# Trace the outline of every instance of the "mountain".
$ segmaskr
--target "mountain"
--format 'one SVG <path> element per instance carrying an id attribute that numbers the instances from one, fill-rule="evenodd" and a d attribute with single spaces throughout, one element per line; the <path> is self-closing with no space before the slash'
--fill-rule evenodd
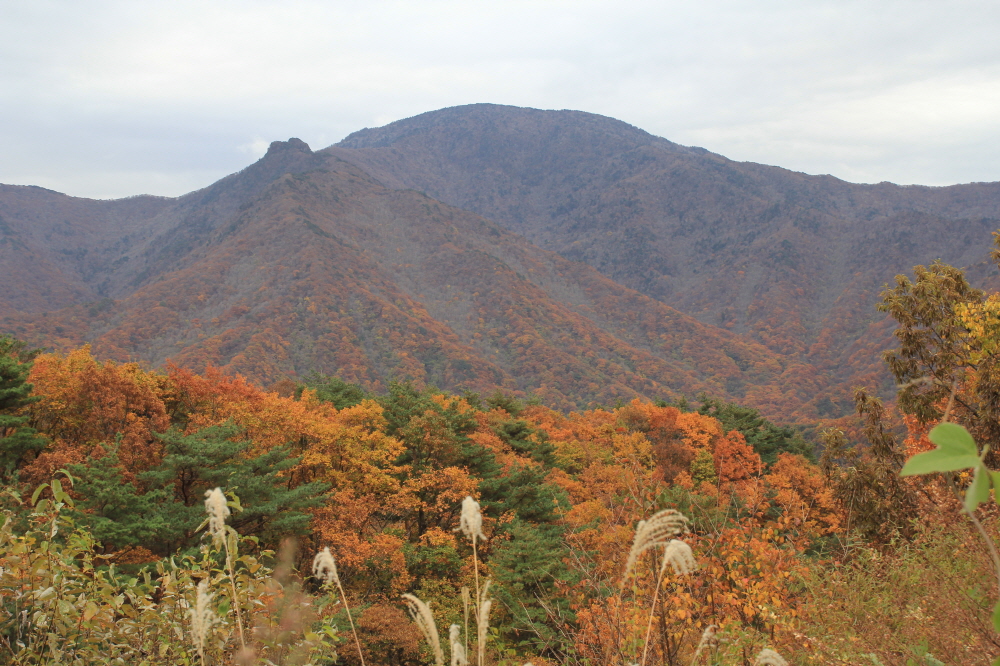
<path id="1" fill-rule="evenodd" d="M 940 187 L 851 184 L 829 176 L 811 176 L 771 166 L 735 162 L 702 149 L 681 146 L 614 119 L 577 111 L 549 111 L 480 104 L 435 111 L 350 135 L 327 152 L 359 166 L 390 187 L 416 189 L 445 202 L 478 213 L 564 257 L 591 265 L 609 278 L 709 323 L 753 338 L 778 353 L 802 360 L 844 379 L 873 377 L 875 352 L 891 344 L 888 325 L 874 308 L 881 286 L 913 267 L 939 259 L 968 269 L 979 283 L 996 273 L 987 256 L 993 231 L 1000 227 L 1000 182 Z"/>
<path id="2" fill-rule="evenodd" d="M 8 287 L 0 296 L 0 329 L 39 345 L 63 349 L 89 342 L 97 356 L 157 365 L 170 361 L 199 370 L 210 364 L 266 384 L 318 370 L 380 391 L 393 379 L 411 378 L 452 390 L 531 392 L 563 409 L 636 397 L 673 398 L 701 391 L 761 408 L 768 416 L 805 421 L 850 413 L 852 386 L 888 386 L 878 353 L 892 345 L 892 324 L 874 309 L 881 286 L 897 274 L 938 258 L 963 267 L 980 283 L 997 280 L 988 253 L 991 232 L 1000 226 L 1000 183 L 982 183 L 940 188 L 863 185 L 730 160 L 702 149 L 681 146 L 611 118 L 575 111 L 546 111 L 483 104 L 445 109 L 353 134 L 338 144 L 315 152 L 299 139 L 273 143 L 262 160 L 206 188 L 175 199 L 143 196 L 114 201 L 82 200 L 35 187 L 0 186 L 0 277 Z"/>
<path id="3" fill-rule="evenodd" d="M 699 321 L 608 279 L 590 267 L 541 249 L 479 215 L 444 204 L 416 191 L 389 189 L 355 165 L 296 141 L 275 142 L 260 162 L 205 189 L 176 199 L 140 198 L 105 202 L 80 200 L 37 188 L 0 188 L 0 213 L 10 234 L 4 249 L 48 262 L 36 282 L 10 300 L 0 319 L 3 328 L 33 343 L 67 348 L 89 341 L 97 357 L 159 365 L 168 360 L 200 370 L 210 363 L 262 383 L 319 372 L 332 373 L 377 391 L 393 378 L 411 378 L 450 389 L 531 393 L 564 408 L 636 397 L 676 397 L 704 391 L 757 404 L 802 402 L 801 386 L 781 379 L 796 367 L 759 345 Z M 17 281 L 18 264 L 3 262 L 3 280 Z"/>

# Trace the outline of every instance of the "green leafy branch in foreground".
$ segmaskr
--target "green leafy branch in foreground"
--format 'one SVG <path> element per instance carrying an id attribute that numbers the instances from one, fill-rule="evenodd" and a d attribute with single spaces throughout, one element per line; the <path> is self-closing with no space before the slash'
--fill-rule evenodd
<path id="1" fill-rule="evenodd" d="M 991 487 L 996 490 L 994 497 L 1000 506 L 1000 472 L 988 469 L 984 462 L 990 448 L 986 446 L 980 451 L 970 433 L 962 426 L 948 422 L 942 422 L 933 428 L 928 435 L 931 442 L 937 445 L 936 449 L 911 456 L 900 472 L 901 477 L 937 473 L 949 473 L 973 468 L 973 480 L 964 493 L 963 510 L 982 537 L 993 562 L 998 586 L 1000 590 L 1000 556 L 995 543 L 974 513 L 981 504 L 989 501 Z M 1000 633 L 1000 599 L 991 614 L 994 630 Z M 961 500 L 953 479 L 950 474 L 946 476 L 949 485 Z M 1000 656 L 993 661 L 993 666 L 1000 666 Z"/>

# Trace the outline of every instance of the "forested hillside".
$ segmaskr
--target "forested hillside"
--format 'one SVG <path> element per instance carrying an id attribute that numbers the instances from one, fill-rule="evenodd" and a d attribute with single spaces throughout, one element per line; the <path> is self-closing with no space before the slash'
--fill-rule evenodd
<path id="1" fill-rule="evenodd" d="M 1000 226 L 1000 183 L 982 183 L 944 187 L 851 184 L 829 176 L 812 176 L 770 166 L 735 162 L 701 149 L 681 146 L 611 118 L 575 111 L 549 111 L 482 104 L 433 111 L 379 128 L 360 130 L 326 151 L 362 167 L 389 186 L 414 188 L 450 204 L 476 212 L 546 248 L 590 265 L 612 279 L 711 324 L 745 335 L 778 353 L 809 362 L 827 377 L 855 384 L 873 383 L 877 352 L 890 344 L 889 329 L 874 307 L 882 286 L 913 266 L 939 260 L 968 269 L 971 280 L 979 284 L 997 273 L 987 258 L 991 232 Z M 850 395 L 835 392 L 823 405 L 820 416 L 850 412 Z"/>
<path id="2" fill-rule="evenodd" d="M 994 183 L 937 188 L 856 185 L 759 165 L 735 163 L 700 149 L 679 146 L 614 120 L 586 113 L 477 105 L 441 110 L 356 134 L 318 153 L 297 139 L 274 143 L 263 159 L 207 188 L 176 199 L 137 197 L 115 201 L 81 200 L 33 187 L 0 186 L 0 276 L 10 287 L 0 297 L 0 329 L 40 346 L 66 351 L 88 342 L 99 357 L 161 366 L 168 359 L 199 372 L 211 365 L 266 385 L 319 370 L 379 391 L 397 378 L 460 392 L 505 390 L 561 408 L 707 394 L 752 405 L 772 417 L 811 425 L 842 421 L 852 412 L 852 388 L 862 384 L 892 394 L 877 355 L 890 344 L 892 323 L 874 309 L 880 288 L 896 274 L 938 258 L 967 269 L 974 284 L 987 284 L 997 272 L 985 258 L 990 233 L 1000 220 L 1000 196 Z"/>
<path id="3" fill-rule="evenodd" d="M 906 456 L 934 449 L 935 425 L 944 418 L 962 424 L 984 445 L 997 438 L 995 351 L 1000 340 L 998 300 L 970 287 L 959 270 L 936 264 L 887 292 L 881 306 L 900 324 L 889 366 L 902 391 L 906 439 L 893 436 L 894 415 L 863 390 L 854 396 L 866 443 L 830 428 L 819 460 L 795 430 L 773 424 L 751 408 L 712 399 L 672 404 L 634 400 L 616 406 L 567 413 L 500 393 L 457 395 L 398 382 L 376 395 L 336 377 L 318 374 L 266 390 L 213 368 L 201 374 L 173 365 L 162 371 L 95 359 L 89 346 L 62 353 L 40 353 L 9 337 L 0 340 L 0 452 L 5 521 L 0 532 L 0 651 L 7 663 L 104 663 L 115 658 L 142 663 L 314 663 L 442 664 L 446 659 L 477 664 L 786 663 L 844 664 L 989 663 L 1000 647 L 987 619 L 994 601 L 989 555 L 979 538 L 995 539 L 998 513 L 992 504 L 975 509 L 981 534 L 962 516 L 961 490 L 972 478 L 899 477 Z"/>
<path id="4" fill-rule="evenodd" d="M 314 157 L 303 143 L 277 143 L 260 163 L 204 191 L 162 206 L 140 207 L 129 231 L 122 236 L 119 260 L 108 263 L 106 254 L 94 268 L 85 243 L 76 255 L 38 237 L 24 244 L 62 257 L 65 281 L 96 298 L 58 309 L 44 309 L 46 292 L 27 295 L 1 320 L 6 329 L 33 343 L 67 350 L 88 341 L 98 357 L 123 361 L 138 359 L 156 367 L 168 360 L 200 371 L 212 365 L 264 384 L 317 371 L 341 376 L 370 390 L 384 390 L 393 377 L 460 390 L 491 391 L 498 388 L 537 396 L 558 409 L 644 397 L 672 399 L 701 392 L 758 406 L 773 414 L 786 414 L 812 399 L 820 383 L 809 366 L 788 361 L 759 345 L 695 319 L 611 281 L 590 268 L 540 249 L 475 214 L 448 206 L 416 192 L 389 190 L 357 168 L 332 157 Z M 10 187 L 3 215 L 29 233 L 33 197 L 43 199 L 54 212 L 44 222 L 68 233 L 100 248 L 101 236 L 57 221 L 73 214 L 81 203 L 60 195 Z M 292 163 L 311 170 L 277 176 Z M 42 280 L 32 290 L 50 289 Z"/>
<path id="5" fill-rule="evenodd" d="M 0 661 L 7 663 L 518 665 L 743 664 L 989 664 L 1000 654 L 997 556 L 1000 425 L 1000 296 L 984 289 L 996 284 L 1000 198 L 997 183 L 934 188 L 859 185 L 730 160 L 594 115 L 477 105 L 443 110 L 353 135 L 337 146 L 316 152 L 298 139 L 274 143 L 258 163 L 185 197 L 89 201 L 31 187 L 0 186 L 0 402 Z"/>

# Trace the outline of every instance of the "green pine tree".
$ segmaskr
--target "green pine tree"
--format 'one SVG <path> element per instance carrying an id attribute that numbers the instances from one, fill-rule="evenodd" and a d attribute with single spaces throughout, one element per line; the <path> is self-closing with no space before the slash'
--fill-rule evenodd
<path id="1" fill-rule="evenodd" d="M 702 403 L 697 412 L 718 419 L 727 433 L 734 430 L 741 432 L 747 441 L 761 457 L 762 461 L 769 465 L 775 463 L 779 453 L 786 452 L 802 455 L 815 462 L 816 458 L 812 446 L 807 443 L 799 432 L 789 427 L 777 426 L 762 416 L 758 410 L 700 395 L 699 399 Z"/>
<path id="2" fill-rule="evenodd" d="M 524 654 L 537 654 L 561 661 L 569 646 L 565 644 L 566 637 L 562 631 L 575 617 L 568 598 L 559 589 L 577 582 L 578 575 L 566 565 L 570 555 L 564 541 L 562 528 L 553 524 L 535 524 L 516 518 L 507 529 L 508 538 L 493 549 L 490 558 L 490 567 L 498 584 L 493 594 L 511 616 L 511 621 L 505 623 L 504 640 Z"/>
<path id="3" fill-rule="evenodd" d="M 167 489 L 159 488 L 143 493 L 132 483 L 125 483 L 117 451 L 113 451 L 99 458 L 91 459 L 87 465 L 71 465 L 68 470 L 75 478 L 73 490 L 83 498 L 73 513 L 77 523 L 85 525 L 107 553 L 127 546 L 146 546 L 155 543 L 180 543 L 186 536 L 184 526 L 178 525 L 164 509 L 171 499 Z"/>
<path id="4" fill-rule="evenodd" d="M 0 339 L 0 477 L 7 483 L 14 477 L 17 469 L 21 464 L 37 455 L 46 445 L 46 439 L 28 426 L 28 418 L 20 414 L 21 408 L 39 399 L 31 396 L 32 385 L 27 381 L 33 359 L 40 350 L 30 350 L 21 342 L 8 335 L 2 335 Z"/>
<path id="5" fill-rule="evenodd" d="M 157 436 L 164 443 L 164 457 L 157 466 L 139 475 L 141 488 L 123 482 L 117 456 L 112 453 L 85 465 L 70 466 L 69 472 L 78 478 L 75 488 L 84 498 L 78 503 L 80 521 L 89 526 L 106 547 L 143 546 L 162 556 L 196 545 L 201 536 L 195 532 L 204 518 L 204 497 L 206 491 L 217 487 L 239 496 L 242 510 L 234 513 L 228 523 L 242 534 L 259 536 L 265 544 L 277 545 L 283 537 L 308 533 L 310 516 L 304 510 L 322 503 L 322 496 L 330 486 L 325 481 L 293 485 L 285 473 L 299 462 L 286 446 L 252 457 L 245 455 L 251 443 L 241 439 L 242 431 L 234 425 L 212 426 L 186 436 L 175 428 Z"/>
<path id="6" fill-rule="evenodd" d="M 364 389 L 357 385 L 349 383 L 336 376 L 313 373 L 308 377 L 304 383 L 297 388 L 296 397 L 300 397 L 303 389 L 308 388 L 316 392 L 316 396 L 320 401 L 332 403 L 339 410 L 359 404 L 365 399 L 371 397 Z"/>

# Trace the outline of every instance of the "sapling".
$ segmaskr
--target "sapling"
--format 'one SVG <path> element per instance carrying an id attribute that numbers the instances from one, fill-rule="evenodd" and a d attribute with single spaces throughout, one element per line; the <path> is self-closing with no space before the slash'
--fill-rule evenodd
<path id="1" fill-rule="evenodd" d="M 983 463 L 990 449 L 987 445 L 980 451 L 971 435 L 964 427 L 947 421 L 955 396 L 954 384 L 948 406 L 944 414 L 944 421 L 935 426 L 928 434 L 929 440 L 936 445 L 936 449 L 914 455 L 906 463 L 900 472 L 901 476 L 921 475 L 939 472 L 948 473 L 973 468 L 973 478 L 965 493 L 964 500 L 956 488 L 950 474 L 946 475 L 949 486 L 962 504 L 962 509 L 979 533 L 993 562 L 998 586 L 1000 586 L 1000 554 L 993 539 L 989 535 L 974 513 L 981 503 L 988 502 L 991 488 L 1000 489 L 1000 472 L 990 470 Z M 997 601 L 992 616 L 993 628 L 1000 633 L 1000 601 Z M 995 492 L 995 499 L 1000 505 L 1000 492 Z M 996 657 L 993 666 L 1000 666 L 1000 657 Z"/>

